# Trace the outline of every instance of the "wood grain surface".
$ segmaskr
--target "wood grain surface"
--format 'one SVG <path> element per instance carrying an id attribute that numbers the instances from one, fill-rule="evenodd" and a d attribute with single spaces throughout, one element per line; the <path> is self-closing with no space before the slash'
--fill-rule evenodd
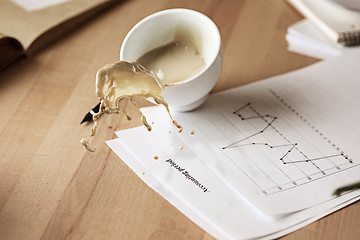
<path id="1" fill-rule="evenodd" d="M 106 116 L 101 118 L 97 137 L 91 143 L 98 148 L 95 153 L 86 152 L 79 143 L 80 139 L 89 135 L 91 124 L 79 125 L 83 115 L 98 102 L 95 93 L 95 72 L 104 65 L 118 60 L 120 45 L 127 32 L 142 18 L 160 10 L 179 7 L 193 9 L 204 13 L 214 20 L 221 32 L 224 52 L 224 63 L 220 78 L 213 91 L 214 92 L 246 84 L 312 64 L 318 60 L 288 52 L 285 37 L 287 27 L 303 18 L 284 0 L 211 0 L 207 1 L 193 0 L 135 0 L 122 2 L 59 40 L 31 58 L 21 60 L 0 74 L 0 239 L 24 239 L 28 240 L 67 239 L 195 239 L 209 240 L 213 238 L 197 226 L 155 192 L 146 186 L 110 149 L 103 141 L 115 138 L 114 131 L 140 125 L 140 120 L 127 121 L 123 116 Z M 360 203 L 358 202 L 284 237 L 284 239 L 358 239 L 360 235 Z M 135 109 L 128 109 L 135 115 Z"/>

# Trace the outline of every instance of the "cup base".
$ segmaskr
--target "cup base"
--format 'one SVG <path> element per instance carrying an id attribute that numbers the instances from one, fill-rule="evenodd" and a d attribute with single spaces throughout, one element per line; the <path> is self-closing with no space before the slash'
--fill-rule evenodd
<path id="1" fill-rule="evenodd" d="M 170 105 L 171 110 L 178 112 L 187 112 L 193 110 L 197 108 L 205 102 L 209 95 L 210 94 L 206 94 L 206 95 L 195 102 L 191 104 L 185 106 L 171 107 Z"/>

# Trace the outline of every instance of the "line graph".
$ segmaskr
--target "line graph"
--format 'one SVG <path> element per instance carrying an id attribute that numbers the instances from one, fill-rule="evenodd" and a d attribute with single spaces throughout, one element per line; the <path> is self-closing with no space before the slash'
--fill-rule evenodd
<path id="1" fill-rule="evenodd" d="M 267 101 L 256 99 L 247 102 L 243 101 L 227 101 L 217 103 L 216 108 L 190 120 L 201 133 L 198 142 L 212 142 L 217 150 L 212 150 L 210 154 L 217 155 L 221 161 L 227 161 L 231 169 L 231 181 L 237 186 L 236 175 L 244 175 L 265 195 L 271 195 L 316 181 L 360 165 L 359 161 L 355 161 L 349 156 L 325 134 L 316 127 L 282 98 L 271 91 Z M 192 147 L 200 154 L 211 150 L 210 146 L 197 144 Z M 221 164 L 214 166 L 219 169 Z"/>
<path id="2" fill-rule="evenodd" d="M 270 148 L 280 148 L 287 147 L 285 154 L 278 159 L 284 164 L 295 163 L 306 163 L 310 162 L 317 167 L 314 161 L 317 161 L 336 157 L 341 156 L 343 157 L 351 163 L 352 163 L 352 160 L 349 160 L 347 156 L 342 152 L 338 154 L 329 155 L 321 157 L 317 157 L 311 158 L 304 154 L 304 152 L 299 149 L 297 142 L 292 142 L 288 139 L 277 129 L 272 125 L 277 118 L 278 117 L 267 114 L 265 115 L 260 114 L 250 103 L 245 104 L 245 105 L 233 112 L 233 114 L 237 115 L 242 121 L 250 121 L 254 119 L 260 119 L 264 121 L 264 127 L 260 130 L 250 135 L 223 147 L 223 149 L 234 147 L 239 147 L 255 145 L 262 145 L 267 146 Z M 288 144 L 273 145 L 265 142 L 252 142 L 251 139 L 256 136 L 265 132 L 265 131 L 270 128 L 274 129 Z M 286 157 L 294 150 L 299 152 L 304 158 L 304 159 L 286 161 Z M 248 109 L 250 109 L 250 116 L 244 116 L 243 112 Z M 246 141 L 246 140 L 251 141 L 248 143 L 242 143 Z M 323 170 L 322 174 L 326 174 Z M 338 167 L 337 165 L 337 169 L 341 169 Z"/>
<path id="3" fill-rule="evenodd" d="M 304 128 L 311 129 L 311 134 L 303 135 L 298 132 L 275 114 L 266 112 L 268 109 L 262 105 L 263 111 L 258 110 L 255 104 L 249 102 L 242 105 L 231 113 L 236 119 L 229 117 L 229 114 L 221 113 L 223 120 L 226 120 L 242 137 L 232 137 L 226 136 L 230 143 L 222 146 L 222 150 L 231 157 L 240 152 L 243 152 L 251 162 L 259 171 L 253 176 L 248 175 L 257 185 L 265 195 L 271 194 L 302 185 L 341 171 L 351 167 L 353 160 L 346 155 L 341 149 L 334 144 L 322 133 L 313 126 L 302 116 L 283 100 L 278 99 L 285 107 L 294 112 L 297 118 L 297 123 L 302 131 Z M 318 149 L 310 144 L 312 138 L 314 140 L 322 142 L 321 146 L 327 145 Z M 222 127 L 217 124 L 212 120 L 208 120 L 220 131 L 223 132 Z M 256 179 L 263 178 L 270 180 L 266 186 L 258 182 L 266 182 Z M 269 169 L 273 169 L 274 176 L 268 173 Z M 237 167 L 242 167 L 237 162 Z M 265 175 L 260 178 L 259 175 Z"/>

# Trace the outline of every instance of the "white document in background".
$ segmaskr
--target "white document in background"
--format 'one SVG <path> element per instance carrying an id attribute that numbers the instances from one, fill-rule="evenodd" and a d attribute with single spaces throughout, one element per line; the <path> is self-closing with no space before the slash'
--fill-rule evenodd
<path id="1" fill-rule="evenodd" d="M 339 44 L 332 41 L 322 32 L 308 19 L 304 19 L 290 26 L 287 31 L 286 38 L 288 45 L 288 50 L 293 52 L 319 59 L 326 59 L 344 54 L 348 52 L 356 51 L 360 48 L 359 46 L 345 47 Z"/>
<path id="2" fill-rule="evenodd" d="M 64 3 L 69 1 L 71 0 L 10 0 L 15 3 L 21 7 L 28 11 L 35 11 L 39 10 L 53 6 Z M 9 0 L 5 0 L 7 1 Z"/>
<path id="3" fill-rule="evenodd" d="M 317 26 L 319 30 L 323 32 L 329 39 L 336 43 L 341 43 L 348 46 L 358 45 L 359 41 L 360 21 L 360 13 L 356 11 L 346 8 L 334 2 L 326 0 L 288 0 L 288 2 L 296 8 L 302 15 L 311 20 L 313 24 Z"/>
<path id="4" fill-rule="evenodd" d="M 326 59 L 331 57 L 338 56 L 344 52 L 353 48 L 348 49 L 339 44 L 336 43 L 331 40 L 314 25 L 309 19 L 304 19 L 290 26 L 287 31 L 286 38 L 288 45 L 288 51 L 294 52 L 305 55 L 315 58 L 322 59 Z"/>

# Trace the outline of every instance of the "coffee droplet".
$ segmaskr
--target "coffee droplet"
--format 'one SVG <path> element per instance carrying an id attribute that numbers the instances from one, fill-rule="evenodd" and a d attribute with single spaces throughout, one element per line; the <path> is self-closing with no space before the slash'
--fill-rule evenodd
<path id="1" fill-rule="evenodd" d="M 180 150 L 183 150 L 184 146 L 182 144 L 180 147 Z"/>
<path id="2" fill-rule="evenodd" d="M 154 156 L 154 159 L 157 160 L 158 158 L 158 156 Z"/>
<path id="3" fill-rule="evenodd" d="M 192 136 L 195 132 L 195 130 L 192 130 L 190 133 Z"/>

